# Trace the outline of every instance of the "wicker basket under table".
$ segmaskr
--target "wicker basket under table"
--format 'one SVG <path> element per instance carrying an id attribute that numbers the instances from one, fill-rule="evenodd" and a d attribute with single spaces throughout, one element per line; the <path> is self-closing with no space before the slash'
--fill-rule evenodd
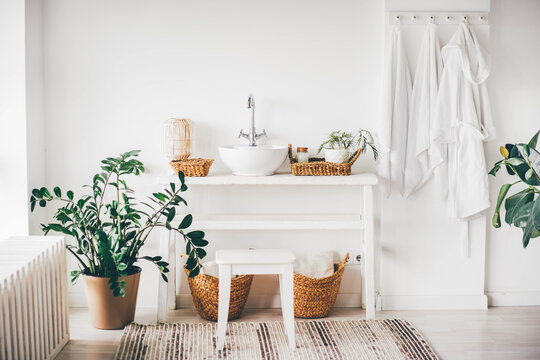
<path id="1" fill-rule="evenodd" d="M 358 158 L 361 153 L 361 149 L 357 150 L 347 163 L 333 163 L 327 162 L 322 158 L 310 158 L 308 163 L 299 163 L 293 156 L 292 151 L 292 147 L 289 143 L 289 148 L 288 152 L 292 174 L 296 176 L 347 176 L 351 174 L 351 167 Z"/>
<path id="2" fill-rule="evenodd" d="M 335 303 L 340 286 L 343 274 L 345 268 L 345 264 L 349 254 L 347 253 L 342 261 L 338 264 L 334 264 L 334 273 L 328 277 L 322 278 L 311 278 L 295 273 L 294 276 L 294 316 L 298 318 L 319 318 L 328 316 Z"/>
<path id="3" fill-rule="evenodd" d="M 184 268 L 188 277 L 188 281 L 195 309 L 202 317 L 208 320 L 217 321 L 218 315 L 219 279 L 215 277 L 208 275 L 202 273 L 194 277 L 189 278 L 189 271 Z M 253 278 L 253 275 L 242 275 L 231 279 L 230 300 L 228 320 L 239 319 L 247 300 Z"/>
<path id="4" fill-rule="evenodd" d="M 194 159 L 180 160 L 174 160 L 170 162 L 171 167 L 177 172 L 182 171 L 186 177 L 204 177 L 208 175 L 211 166 L 214 160 L 213 159 L 195 158 Z"/>

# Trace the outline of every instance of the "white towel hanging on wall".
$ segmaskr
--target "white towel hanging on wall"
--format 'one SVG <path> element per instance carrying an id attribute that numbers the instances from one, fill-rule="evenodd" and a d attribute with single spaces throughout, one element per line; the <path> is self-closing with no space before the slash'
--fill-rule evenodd
<path id="1" fill-rule="evenodd" d="M 433 142 L 430 137 L 430 129 L 434 118 L 438 92 L 438 86 L 443 67 L 439 41 L 436 31 L 436 27 L 432 19 L 428 24 L 422 40 L 420 52 L 416 68 L 411 99 L 406 152 L 404 195 L 407 197 L 418 190 L 430 176 L 434 168 L 441 163 L 442 159 L 439 153 L 440 144 Z"/>
<path id="2" fill-rule="evenodd" d="M 386 66 L 384 94 L 384 115 L 378 133 L 378 140 L 380 151 L 380 158 L 378 166 L 381 188 L 384 195 L 388 197 L 393 186 L 403 195 L 404 185 L 404 173 L 406 142 L 409 112 L 409 106 L 411 91 L 411 79 L 399 21 L 397 21 L 390 35 L 387 62 Z"/>

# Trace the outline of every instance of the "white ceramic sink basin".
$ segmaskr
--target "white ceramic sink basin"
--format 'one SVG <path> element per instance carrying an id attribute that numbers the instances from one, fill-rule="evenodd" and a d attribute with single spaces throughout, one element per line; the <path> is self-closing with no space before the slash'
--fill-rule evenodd
<path id="1" fill-rule="evenodd" d="M 231 170 L 234 175 L 247 176 L 267 176 L 272 175 L 281 165 L 287 156 L 288 146 L 272 145 L 258 145 L 253 147 L 246 145 L 226 145 L 219 148 L 220 157 Z"/>

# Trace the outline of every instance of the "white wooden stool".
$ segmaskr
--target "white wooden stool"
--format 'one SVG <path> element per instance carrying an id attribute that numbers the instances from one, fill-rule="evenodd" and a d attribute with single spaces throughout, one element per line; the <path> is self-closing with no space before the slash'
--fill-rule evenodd
<path id="1" fill-rule="evenodd" d="M 252 250 L 238 249 L 216 250 L 216 262 L 219 266 L 219 299 L 218 314 L 217 337 L 217 350 L 222 350 L 225 342 L 227 324 L 229 308 L 231 277 L 234 275 L 255 274 L 279 274 L 279 279 L 284 328 L 289 340 L 289 345 L 291 349 L 295 348 L 294 308 L 293 295 L 293 264 L 295 260 L 295 255 L 290 251 L 285 250 L 263 249 Z"/>

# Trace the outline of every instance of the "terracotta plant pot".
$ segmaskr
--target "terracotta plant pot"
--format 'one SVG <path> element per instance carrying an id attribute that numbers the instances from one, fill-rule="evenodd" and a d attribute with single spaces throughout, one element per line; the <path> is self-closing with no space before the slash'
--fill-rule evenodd
<path id="1" fill-rule="evenodd" d="M 97 277 L 83 274 L 85 292 L 92 321 L 95 328 L 102 329 L 121 329 L 134 320 L 141 269 L 137 267 L 137 273 L 118 279 L 125 281 L 125 297 L 115 297 L 109 287 L 109 278 L 103 277 Z"/>

